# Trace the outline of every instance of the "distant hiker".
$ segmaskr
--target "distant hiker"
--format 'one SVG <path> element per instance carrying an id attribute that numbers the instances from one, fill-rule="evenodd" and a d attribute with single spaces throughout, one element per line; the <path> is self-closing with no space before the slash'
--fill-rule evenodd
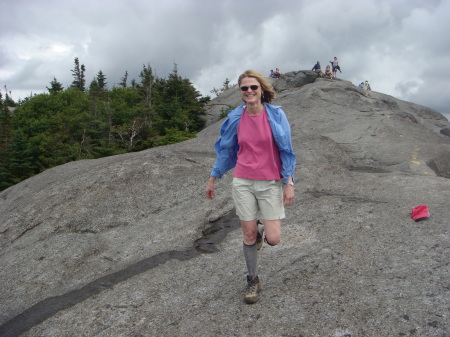
<path id="1" fill-rule="evenodd" d="M 363 88 L 364 94 L 367 98 L 369 95 L 369 91 L 371 91 L 370 85 L 369 84 L 367 80 L 366 80 L 363 85 Z"/>
<path id="2" fill-rule="evenodd" d="M 358 86 L 359 88 L 363 88 L 364 84 L 364 82 L 361 82 Z"/>
<path id="3" fill-rule="evenodd" d="M 271 70 L 271 72 L 269 76 L 269 77 L 273 78 L 277 77 L 273 70 Z"/>
<path id="4" fill-rule="evenodd" d="M 330 61 L 330 62 L 332 65 L 332 71 L 335 78 L 336 76 L 337 71 L 338 69 L 341 73 L 341 71 L 338 60 L 337 61 L 337 57 L 334 57 L 333 61 Z"/>
<path id="5" fill-rule="evenodd" d="M 331 80 L 334 76 L 333 73 L 332 73 L 330 65 L 327 65 L 325 71 L 325 75 L 329 76 Z"/>
<path id="6" fill-rule="evenodd" d="M 281 77 L 283 75 L 280 71 L 279 68 L 276 68 L 275 75 L 277 78 Z"/>
<path id="7" fill-rule="evenodd" d="M 313 66 L 312 71 L 314 71 L 318 73 L 321 78 L 323 75 L 323 71 L 321 69 L 320 63 L 318 60 L 317 63 Z"/>
<path id="8" fill-rule="evenodd" d="M 296 159 L 292 145 L 290 125 L 283 110 L 279 107 L 270 104 L 275 95 L 273 88 L 261 74 L 253 70 L 248 70 L 239 76 L 238 83 L 242 98 L 245 103 L 229 113 L 220 130 L 220 137 L 214 146 L 216 151 L 216 158 L 205 190 L 207 199 L 215 199 L 214 182 L 230 169 L 234 168 L 232 191 L 236 212 L 240 220 L 243 237 L 243 250 L 248 272 L 247 279 L 247 287 L 244 297 L 244 301 L 249 304 L 258 302 L 261 286 L 257 272 L 257 252 L 265 242 L 272 247 L 280 242 L 281 226 L 281 219 L 285 218 L 284 207 L 294 202 L 294 174 Z M 263 224 L 256 219 L 260 214 Z"/>

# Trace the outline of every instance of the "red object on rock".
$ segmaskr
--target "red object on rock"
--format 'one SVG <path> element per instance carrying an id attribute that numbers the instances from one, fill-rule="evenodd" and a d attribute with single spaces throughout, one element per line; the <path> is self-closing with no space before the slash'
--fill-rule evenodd
<path id="1" fill-rule="evenodd" d="M 411 218 L 416 221 L 419 221 L 424 219 L 428 219 L 430 216 L 430 214 L 427 206 L 425 205 L 420 205 L 413 208 L 411 214 Z"/>

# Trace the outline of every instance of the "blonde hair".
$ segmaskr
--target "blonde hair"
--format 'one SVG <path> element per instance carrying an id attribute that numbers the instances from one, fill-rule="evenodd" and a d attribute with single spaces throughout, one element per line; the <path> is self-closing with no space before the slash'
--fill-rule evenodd
<path id="1" fill-rule="evenodd" d="M 268 82 L 263 75 L 258 72 L 254 70 L 247 70 L 239 76 L 238 81 L 238 86 L 240 87 L 242 79 L 247 78 L 254 78 L 258 81 L 261 86 L 262 93 L 261 98 L 261 102 L 264 103 L 271 103 L 272 99 L 276 98 L 275 97 L 275 92 L 272 87 Z"/>

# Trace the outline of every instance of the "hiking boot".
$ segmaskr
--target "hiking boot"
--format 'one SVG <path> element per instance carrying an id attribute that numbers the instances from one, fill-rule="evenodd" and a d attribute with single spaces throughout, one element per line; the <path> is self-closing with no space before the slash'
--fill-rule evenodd
<path id="1" fill-rule="evenodd" d="M 247 276 L 247 288 L 244 296 L 244 300 L 247 304 L 251 304 L 256 303 L 259 299 L 259 294 L 258 294 L 261 290 L 262 289 L 259 280 L 258 276 L 254 276 L 252 277 L 248 275 Z"/>
<path id="2" fill-rule="evenodd" d="M 260 250 L 262 247 L 264 239 L 263 241 L 263 239 L 264 227 L 262 223 L 258 220 L 257 223 L 257 237 L 256 241 L 257 245 L 257 250 Z"/>

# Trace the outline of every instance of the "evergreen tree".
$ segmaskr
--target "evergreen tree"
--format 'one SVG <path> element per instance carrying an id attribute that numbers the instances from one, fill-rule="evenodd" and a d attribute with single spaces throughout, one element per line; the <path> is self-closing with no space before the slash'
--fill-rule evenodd
<path id="1" fill-rule="evenodd" d="M 10 156 L 8 151 L 4 148 L 0 147 L 0 191 L 1 191 L 13 185 L 14 184 L 13 179 L 11 172 L 9 168 L 9 164 Z"/>
<path id="2" fill-rule="evenodd" d="M 8 150 L 9 154 L 8 159 L 8 169 L 10 176 L 11 182 L 15 184 L 25 179 L 31 177 L 35 173 L 33 169 L 33 163 L 34 161 L 31 152 L 25 139 L 24 135 L 19 128 L 15 133 L 11 144 Z"/>
<path id="3" fill-rule="evenodd" d="M 151 100 L 153 81 L 154 83 L 154 77 L 152 72 L 152 68 L 148 65 L 147 66 L 143 65 L 143 70 L 141 71 L 139 76 L 141 79 L 140 87 L 143 98 L 145 103 L 149 109 L 151 108 L 151 104 L 152 104 Z"/>
<path id="4" fill-rule="evenodd" d="M 176 143 L 193 137 L 204 125 L 205 104 L 209 101 L 210 97 L 201 97 L 190 81 L 179 76 L 177 64 L 175 64 L 172 73 L 166 78 L 156 78 L 151 67 L 145 64 L 139 75 L 140 81 L 133 80 L 127 87 L 128 71 L 119 86 L 108 90 L 105 75 L 100 70 L 86 90 L 84 76 L 85 68 L 76 57 L 72 72 L 74 80 L 67 90 L 54 78 L 50 83 L 47 94 L 33 94 L 16 104 L 7 93 L 3 98 L 0 92 L 0 190 L 51 167 L 84 158 L 96 158 L 145 149 L 155 146 Z"/>
<path id="5" fill-rule="evenodd" d="M 124 150 L 129 151 L 137 150 L 136 145 L 142 146 L 142 141 L 147 139 L 144 134 L 147 127 L 145 124 L 145 120 L 142 115 L 142 98 L 138 92 L 138 91 L 132 88 L 113 88 L 109 95 L 109 102 L 108 106 L 110 134 L 110 142 Z"/>
<path id="6" fill-rule="evenodd" d="M 74 79 L 71 85 L 71 88 L 84 92 L 85 90 L 85 66 L 83 65 L 80 66 L 79 59 L 76 57 L 74 60 L 75 65 L 73 70 L 71 70 Z"/>
<path id="7" fill-rule="evenodd" d="M 230 88 L 229 84 L 230 82 L 228 78 L 227 77 L 223 85 L 223 87 L 224 91 L 229 89 Z"/>
<path id="8" fill-rule="evenodd" d="M 4 104 L 5 102 L 2 97 L 2 93 L 0 91 L 0 191 L 1 191 L 14 184 L 11 173 L 9 167 L 10 156 L 9 149 L 10 144 L 12 140 L 13 126 L 13 117 L 10 111 L 9 107 Z"/>
<path id="9" fill-rule="evenodd" d="M 119 83 L 120 87 L 125 88 L 127 87 L 128 72 L 126 71 L 123 77 L 121 78 L 121 82 Z"/>
<path id="10" fill-rule="evenodd" d="M 178 74 L 177 64 L 174 64 L 173 72 L 169 76 L 167 80 L 159 78 L 155 85 L 156 89 L 155 98 L 155 108 L 157 115 L 156 126 L 161 134 L 167 134 L 169 129 L 171 133 L 175 130 L 191 133 L 198 131 L 204 126 L 205 121 L 201 116 L 205 114 L 204 103 L 197 99 L 201 96 L 189 80 L 181 78 Z"/>
<path id="11" fill-rule="evenodd" d="M 216 94 L 216 96 L 218 96 L 222 93 L 230 88 L 230 82 L 228 78 L 226 78 L 223 84 L 222 88 L 218 89 L 214 87 L 210 92 Z"/>
<path id="12" fill-rule="evenodd" d="M 99 88 L 101 91 L 105 91 L 107 89 L 106 86 L 107 82 L 106 81 L 106 77 L 101 70 L 100 70 L 97 75 L 97 80 Z"/>
<path id="13" fill-rule="evenodd" d="M 1 100 L 2 96 L 0 92 L 0 147 L 6 149 L 10 143 L 13 131 L 13 117 L 9 107 L 4 105 L 2 99 Z"/>
<path id="14" fill-rule="evenodd" d="M 50 82 L 50 88 L 48 87 L 46 87 L 50 94 L 56 94 L 64 90 L 64 89 L 61 83 L 57 81 L 58 80 L 54 77 L 53 81 Z"/>
<path id="15" fill-rule="evenodd" d="M 14 107 L 18 105 L 14 102 L 14 101 L 11 96 L 11 91 L 10 91 L 8 96 L 8 91 L 6 85 L 4 86 L 5 90 L 5 97 L 3 101 L 3 105 L 7 107 Z"/>
<path id="16" fill-rule="evenodd" d="M 96 118 L 99 112 L 99 106 L 102 104 L 99 102 L 103 92 L 103 90 L 101 89 L 97 79 L 95 77 L 90 84 L 89 87 L 89 97 L 91 98 L 92 104 L 92 108 L 94 116 Z"/>
<path id="17" fill-rule="evenodd" d="M 97 94 L 101 91 L 98 81 L 95 77 L 91 82 L 89 86 L 89 91 L 90 95 Z"/>
<path id="18" fill-rule="evenodd" d="M 148 64 L 147 66 L 143 65 L 143 69 L 140 73 L 141 82 L 138 87 L 141 95 L 143 99 L 143 103 L 144 105 L 142 109 L 142 122 L 143 128 L 150 127 L 150 116 L 153 110 L 152 103 L 152 90 L 154 83 L 155 79 L 153 75 L 152 69 Z"/>

